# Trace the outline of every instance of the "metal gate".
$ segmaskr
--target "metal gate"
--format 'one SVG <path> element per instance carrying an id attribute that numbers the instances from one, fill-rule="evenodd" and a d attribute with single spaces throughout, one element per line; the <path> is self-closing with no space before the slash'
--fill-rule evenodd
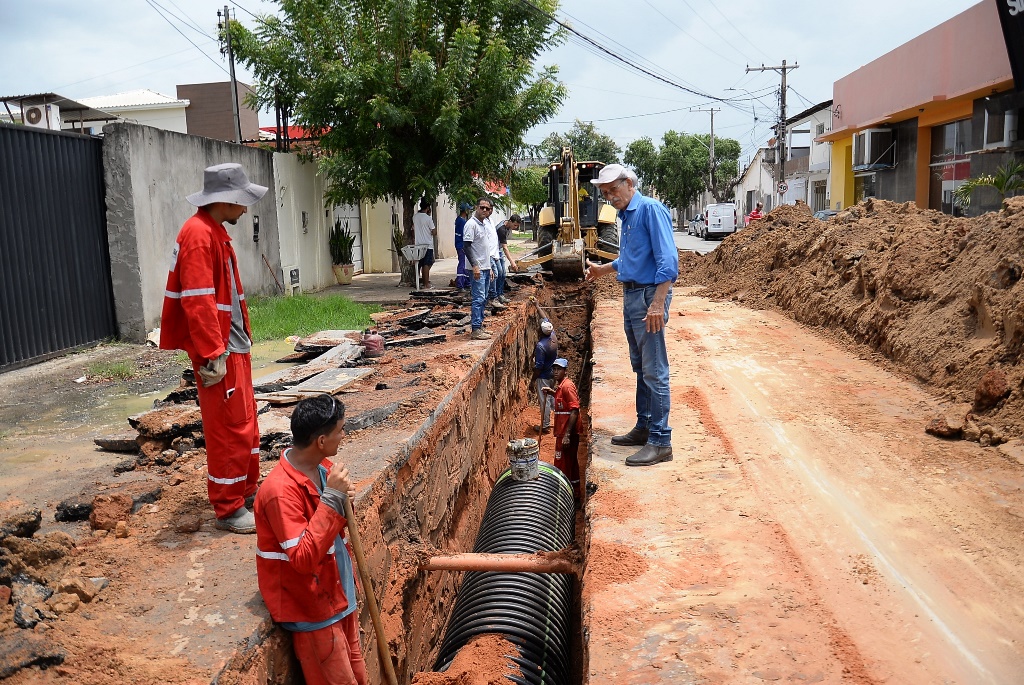
<path id="1" fill-rule="evenodd" d="M 0 370 L 117 335 L 107 240 L 101 139 L 0 123 L 0 337 Z"/>

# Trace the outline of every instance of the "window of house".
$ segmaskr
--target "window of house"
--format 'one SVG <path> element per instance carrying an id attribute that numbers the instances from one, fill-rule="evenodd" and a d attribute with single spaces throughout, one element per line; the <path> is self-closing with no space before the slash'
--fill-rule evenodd
<path id="1" fill-rule="evenodd" d="M 1013 110 L 994 112 L 985 111 L 984 148 L 1008 147 L 1017 141 L 1019 110 Z"/>
<path id="2" fill-rule="evenodd" d="M 857 175 L 854 180 L 854 202 L 858 203 L 868 198 L 872 198 L 876 197 L 877 190 L 876 173 Z"/>
<path id="3" fill-rule="evenodd" d="M 970 177 L 970 160 L 967 152 L 970 147 L 972 123 L 970 118 L 932 128 L 930 167 L 929 207 L 949 214 L 961 214 L 961 209 L 952 203 L 953 191 Z"/>

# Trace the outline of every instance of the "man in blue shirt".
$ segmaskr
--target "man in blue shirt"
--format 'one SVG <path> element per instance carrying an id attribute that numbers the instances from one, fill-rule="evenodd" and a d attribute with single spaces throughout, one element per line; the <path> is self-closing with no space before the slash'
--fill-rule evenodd
<path id="1" fill-rule="evenodd" d="M 615 271 L 623 287 L 623 316 L 632 369 L 636 374 L 636 424 L 627 434 L 614 436 L 611 441 L 614 445 L 638 445 L 643 447 L 624 461 L 629 466 L 644 466 L 672 460 L 671 429 L 668 424 L 670 405 L 669 367 L 665 337 L 665 329 L 672 297 L 672 286 L 678 275 L 678 253 L 674 243 L 670 213 L 661 202 L 644 196 L 636 189 L 637 177 L 621 165 L 611 164 L 604 167 L 593 183 L 601 192 L 603 197 L 618 210 L 622 226 L 618 258 L 607 264 L 594 264 L 587 260 L 586 280 L 592 281 Z"/>
<path id="2" fill-rule="evenodd" d="M 470 284 L 468 275 L 466 271 L 466 256 L 464 248 L 464 228 L 467 221 L 469 211 L 472 207 L 472 204 L 463 202 L 459 204 L 459 214 L 455 221 L 455 246 L 458 258 L 457 275 L 455 281 L 455 287 L 461 290 L 468 288 Z"/>
<path id="3" fill-rule="evenodd" d="M 558 348 L 557 339 L 552 322 L 547 318 L 543 308 L 538 305 L 538 310 L 544 317 L 539 326 L 539 334 L 534 353 L 534 367 L 531 379 L 531 386 L 536 385 L 541 413 L 541 422 L 536 428 L 539 435 L 548 433 L 551 426 L 550 419 L 554 401 L 553 395 L 546 395 L 543 388 L 554 388 L 552 365 L 554 361 L 558 356 Z"/>

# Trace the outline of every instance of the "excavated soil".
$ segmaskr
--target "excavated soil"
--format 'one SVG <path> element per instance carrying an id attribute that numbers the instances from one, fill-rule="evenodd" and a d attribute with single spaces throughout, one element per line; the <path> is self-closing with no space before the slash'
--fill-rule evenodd
<path id="1" fill-rule="evenodd" d="M 780 309 L 801 323 L 867 346 L 953 403 L 972 405 L 962 429 L 963 412 L 952 418 L 944 437 L 962 436 L 993 445 L 1024 434 L 1024 369 L 1020 364 L 1024 332 L 1024 287 L 1019 283 L 1024 270 L 1024 197 L 1006 200 L 1001 211 L 974 218 L 959 218 L 905 204 L 870 199 L 839 214 L 827 222 L 814 219 L 806 205 L 782 206 L 726 240 L 706 257 L 684 252 L 680 259 L 680 285 L 703 285 L 703 296 L 737 301 L 748 307 Z"/>

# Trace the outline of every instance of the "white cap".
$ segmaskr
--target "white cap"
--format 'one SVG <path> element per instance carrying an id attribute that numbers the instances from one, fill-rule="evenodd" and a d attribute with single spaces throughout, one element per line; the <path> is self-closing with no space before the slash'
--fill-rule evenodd
<path id="1" fill-rule="evenodd" d="M 553 330 L 553 324 L 549 320 L 545 319 L 540 323 L 540 330 L 546 334 L 550 334 Z"/>
<path id="2" fill-rule="evenodd" d="M 602 168 L 598 176 L 591 181 L 595 185 L 602 185 L 611 183 L 620 179 L 629 178 L 635 186 L 637 182 L 637 176 L 630 170 L 619 164 L 609 164 Z"/>

